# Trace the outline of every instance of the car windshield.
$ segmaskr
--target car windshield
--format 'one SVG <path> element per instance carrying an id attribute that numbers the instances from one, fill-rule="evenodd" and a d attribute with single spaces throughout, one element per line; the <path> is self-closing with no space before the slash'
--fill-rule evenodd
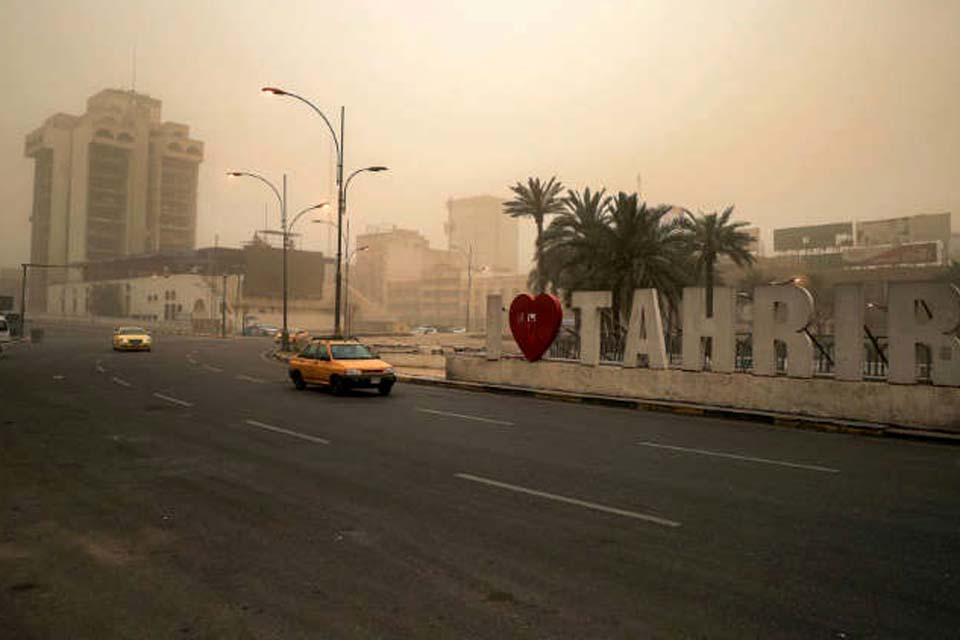
<path id="1" fill-rule="evenodd" d="M 141 335 L 147 333 L 144 329 L 137 327 L 126 327 L 118 329 L 117 333 L 120 335 Z"/>
<path id="2" fill-rule="evenodd" d="M 374 359 L 375 357 L 365 346 L 357 344 L 351 344 L 347 345 L 331 345 L 332 358 L 339 360 Z"/>

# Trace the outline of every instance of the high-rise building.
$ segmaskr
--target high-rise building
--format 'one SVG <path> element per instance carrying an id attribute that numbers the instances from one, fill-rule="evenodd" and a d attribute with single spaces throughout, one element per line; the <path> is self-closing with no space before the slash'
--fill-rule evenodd
<path id="1" fill-rule="evenodd" d="M 203 142 L 190 138 L 188 125 L 161 121 L 161 101 L 133 91 L 106 89 L 87 99 L 87 112 L 79 116 L 58 113 L 50 117 L 25 139 L 25 155 L 35 160 L 34 194 L 31 221 L 31 263 L 74 264 L 137 254 L 189 249 L 195 247 L 198 167 L 203 158 Z M 31 278 L 31 290 L 45 289 L 47 279 L 41 274 Z M 36 290 L 33 300 L 42 300 L 44 295 Z"/>
<path id="2" fill-rule="evenodd" d="M 449 249 L 468 253 L 472 251 L 473 265 L 487 268 L 494 272 L 514 273 L 518 272 L 519 227 L 517 219 L 504 214 L 502 200 L 492 196 L 477 196 L 464 198 L 452 198 L 447 201 L 448 219 L 446 228 Z"/>

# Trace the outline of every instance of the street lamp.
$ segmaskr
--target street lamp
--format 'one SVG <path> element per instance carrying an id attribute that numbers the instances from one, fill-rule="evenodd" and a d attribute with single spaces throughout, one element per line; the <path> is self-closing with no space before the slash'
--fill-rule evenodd
<path id="1" fill-rule="evenodd" d="M 344 244 L 347 248 L 347 263 L 349 263 L 350 255 L 349 247 L 350 239 L 350 220 L 348 217 L 345 222 L 345 231 L 343 236 Z M 346 288 L 348 285 L 348 278 L 349 264 L 347 264 L 345 282 L 342 290 L 338 289 L 336 293 L 338 298 L 338 303 L 341 296 L 344 300 L 344 305 L 346 305 L 346 300 L 348 296 L 348 291 Z M 331 221 L 326 219 L 315 219 L 310 222 L 317 224 L 324 224 L 329 226 L 335 230 L 338 226 Z M 336 303 L 335 308 L 339 309 L 340 305 Z M 335 331 L 335 335 L 340 335 L 339 331 Z M 346 320 L 346 311 L 344 314 Z"/>
<path id="2" fill-rule="evenodd" d="M 351 259 L 358 253 L 366 251 L 370 249 L 369 245 L 357 247 L 353 252 L 349 251 L 349 244 L 345 262 L 344 302 L 345 322 L 346 334 L 351 336 L 353 315 L 350 309 L 349 302 L 349 272 Z"/>
<path id="3" fill-rule="evenodd" d="M 342 279 L 341 271 L 343 246 L 342 224 L 346 209 L 346 188 L 349 181 L 358 173 L 365 171 L 383 171 L 388 168 L 382 166 L 370 167 L 356 171 L 347 179 L 346 184 L 343 176 L 344 154 L 344 131 L 345 109 L 341 105 L 339 122 L 340 128 L 339 135 L 326 115 L 314 104 L 309 100 L 299 95 L 277 87 L 263 87 L 261 91 L 272 95 L 292 98 L 305 104 L 321 117 L 331 134 L 337 156 L 337 167 L 336 178 L 338 189 L 337 250 L 335 308 L 335 334 L 340 335 Z"/>
<path id="4" fill-rule="evenodd" d="M 289 347 L 288 316 L 287 258 L 288 235 L 286 195 L 287 189 L 287 176 L 283 173 L 282 188 L 282 195 L 275 185 L 258 173 L 231 171 L 226 174 L 232 177 L 248 177 L 256 179 L 268 186 L 277 197 L 281 212 L 282 242 L 282 262 L 281 277 L 282 299 L 282 314 L 281 347 L 283 351 L 287 351 Z"/>

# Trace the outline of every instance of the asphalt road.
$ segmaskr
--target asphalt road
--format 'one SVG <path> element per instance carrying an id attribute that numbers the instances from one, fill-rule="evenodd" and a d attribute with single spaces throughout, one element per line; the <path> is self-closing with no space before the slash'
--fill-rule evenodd
<path id="1" fill-rule="evenodd" d="M 960 447 L 811 432 L 698 417 L 640 412 L 400 384 L 389 399 L 363 392 L 339 398 L 320 390 L 294 391 L 282 366 L 262 356 L 270 342 L 158 336 L 154 353 L 113 353 L 105 331 L 56 328 L 39 345 L 16 345 L 0 361 L 0 638 L 940 638 L 960 635 Z"/>

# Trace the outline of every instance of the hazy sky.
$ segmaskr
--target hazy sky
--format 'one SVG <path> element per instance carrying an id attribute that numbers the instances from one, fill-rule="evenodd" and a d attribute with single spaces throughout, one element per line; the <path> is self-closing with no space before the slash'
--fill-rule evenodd
<path id="1" fill-rule="evenodd" d="M 82 113 L 87 97 L 105 87 L 130 88 L 132 48 L 137 47 L 137 89 L 163 101 L 163 119 L 186 123 L 207 148 L 200 175 L 198 244 L 239 244 L 263 223 L 267 193 L 253 181 L 228 181 L 223 174 L 228 169 L 255 170 L 274 177 L 289 173 L 292 208 L 332 197 L 330 137 L 321 121 L 300 103 L 259 94 L 261 85 L 277 85 L 312 98 L 330 115 L 347 105 L 347 168 L 386 163 L 391 172 L 357 177 L 350 191 L 354 229 L 382 223 L 417 228 L 440 245 L 447 197 L 487 193 L 506 196 L 508 184 L 531 175 L 557 175 L 568 185 L 635 191 L 638 172 L 646 199 L 706 210 L 735 203 L 740 217 L 769 229 L 806 223 L 948 211 L 960 218 L 960 0 L 820 1 L 527 0 L 376 0 L 278 2 L 1 0 L 0 5 L 0 82 L 5 100 L 0 113 L 0 265 L 13 265 L 27 258 L 33 162 L 23 156 L 23 137 L 54 112 Z M 321 225 L 306 226 L 305 248 L 325 249 L 326 236 Z"/>

